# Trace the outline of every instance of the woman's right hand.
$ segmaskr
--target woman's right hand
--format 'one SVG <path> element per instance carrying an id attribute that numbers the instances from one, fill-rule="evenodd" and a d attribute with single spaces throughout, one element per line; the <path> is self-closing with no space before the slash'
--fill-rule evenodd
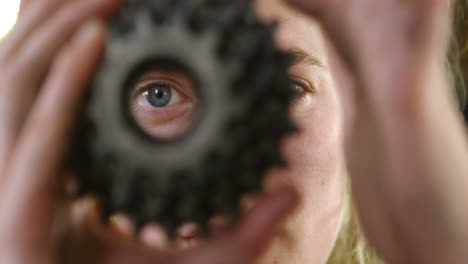
<path id="1" fill-rule="evenodd" d="M 17 25 L 0 44 L 0 263 L 137 263 L 182 263 L 187 264 L 216 263 L 234 264 L 251 262 L 261 253 L 274 234 L 275 227 L 295 206 L 297 198 L 291 190 L 284 190 L 263 198 L 232 231 L 194 249 L 180 254 L 158 253 L 112 235 L 89 214 L 78 219 L 70 210 L 71 199 L 65 195 L 64 186 L 66 171 L 62 166 L 75 116 L 86 87 L 103 54 L 106 39 L 104 27 L 97 21 L 105 18 L 115 12 L 120 4 L 118 0 L 31 0 L 23 3 Z"/>

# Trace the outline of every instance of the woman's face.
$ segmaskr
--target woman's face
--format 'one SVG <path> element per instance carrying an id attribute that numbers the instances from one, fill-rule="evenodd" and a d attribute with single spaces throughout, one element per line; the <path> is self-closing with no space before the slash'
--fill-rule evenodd
<path id="1" fill-rule="evenodd" d="M 261 264 L 320 263 L 325 262 L 333 247 L 341 221 L 341 212 L 344 188 L 344 171 L 342 149 L 342 127 L 341 110 L 325 51 L 327 43 L 317 23 L 309 18 L 294 11 L 288 7 L 280 0 L 257 0 L 255 4 L 259 15 L 266 22 L 274 20 L 279 22 L 276 41 L 281 48 L 296 55 L 297 61 L 290 69 L 290 74 L 300 95 L 295 99 L 290 112 L 300 129 L 299 133 L 285 140 L 283 150 L 289 164 L 289 170 L 274 170 L 268 173 L 265 189 L 270 190 L 286 184 L 296 188 L 302 199 L 302 204 L 297 210 L 284 224 L 267 253 Z M 191 82 L 174 73 L 160 72 L 153 72 L 142 77 L 132 98 L 132 109 L 136 119 L 149 134 L 155 137 L 165 139 L 185 132 L 193 117 L 189 114 L 197 105 L 196 95 L 187 91 L 193 90 Z M 183 247 L 194 244 L 184 239 Z"/>
<path id="2" fill-rule="evenodd" d="M 298 55 L 297 63 L 290 68 L 290 76 L 300 84 L 304 84 L 304 92 L 294 103 L 291 110 L 292 115 L 300 129 L 300 133 L 286 140 L 284 147 L 284 151 L 290 166 L 289 170 L 270 172 L 269 177 L 268 187 L 284 184 L 290 184 L 296 188 L 302 199 L 302 204 L 295 213 L 285 223 L 261 264 L 324 263 L 328 257 L 333 247 L 341 221 L 341 212 L 345 181 L 345 174 L 342 149 L 342 114 L 337 92 L 330 71 L 326 51 L 327 42 L 318 24 L 311 19 L 286 6 L 281 0 L 256 0 L 256 8 L 262 19 L 266 21 L 277 20 L 279 24 L 276 41 L 280 47 L 293 52 Z"/>

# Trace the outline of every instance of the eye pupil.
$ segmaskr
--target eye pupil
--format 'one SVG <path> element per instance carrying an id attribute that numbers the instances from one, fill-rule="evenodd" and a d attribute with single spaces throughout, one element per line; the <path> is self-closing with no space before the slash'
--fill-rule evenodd
<path id="1" fill-rule="evenodd" d="M 167 105 L 170 101 L 172 96 L 172 92 L 170 87 L 166 85 L 155 85 L 151 87 L 148 90 L 147 94 L 145 94 L 149 103 L 153 106 L 156 107 L 162 107 Z"/>
<path id="2" fill-rule="evenodd" d="M 300 84 L 294 83 L 291 84 L 291 89 L 292 89 L 296 96 L 298 96 L 304 93 L 305 91 L 303 87 Z"/>
<path id="3" fill-rule="evenodd" d="M 160 89 L 156 89 L 154 92 L 154 93 L 156 97 L 156 98 L 161 99 L 164 97 L 164 92 Z"/>

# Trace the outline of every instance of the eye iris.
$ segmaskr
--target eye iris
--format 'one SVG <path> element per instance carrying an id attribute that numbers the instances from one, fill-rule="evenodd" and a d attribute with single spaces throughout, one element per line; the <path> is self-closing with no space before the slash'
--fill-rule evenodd
<path id="1" fill-rule="evenodd" d="M 170 102 L 172 95 L 171 89 L 169 86 L 165 85 L 155 85 L 149 89 L 146 96 L 148 101 L 152 106 L 157 107 L 161 107 L 165 106 Z"/>
<path id="2" fill-rule="evenodd" d="M 305 91 L 303 87 L 299 84 L 295 83 L 292 83 L 291 86 L 291 88 L 294 92 L 296 97 L 302 95 Z"/>

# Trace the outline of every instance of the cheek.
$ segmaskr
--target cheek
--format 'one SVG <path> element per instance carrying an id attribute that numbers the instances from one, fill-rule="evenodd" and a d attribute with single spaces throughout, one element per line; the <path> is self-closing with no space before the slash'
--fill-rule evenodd
<path id="1" fill-rule="evenodd" d="M 300 130 L 298 134 L 291 137 L 285 141 L 283 150 L 288 161 L 292 168 L 306 167 L 311 169 L 313 168 L 317 169 L 326 165 L 325 164 L 335 159 L 338 142 L 337 124 L 333 115 L 321 115 L 310 110 L 309 115 L 296 118 Z"/>
<path id="2" fill-rule="evenodd" d="M 286 185 L 292 185 L 299 193 L 306 207 L 307 213 L 318 214 L 324 213 L 329 210 L 334 210 L 337 205 L 341 203 L 341 197 L 345 180 L 345 166 L 343 150 L 343 140 L 341 110 L 336 97 L 332 92 L 317 94 L 314 103 L 310 106 L 292 114 L 299 129 L 299 133 L 288 138 L 284 141 L 282 150 L 288 163 L 288 169 L 273 170 L 267 177 L 265 189 L 270 190 Z"/>
<path id="3" fill-rule="evenodd" d="M 312 106 L 303 109 L 299 112 L 293 113 L 294 118 L 299 129 L 299 133 L 286 139 L 283 144 L 283 152 L 289 165 L 287 170 L 276 171 L 274 174 L 277 181 L 289 181 L 300 189 L 306 187 L 309 189 L 313 186 L 322 185 L 326 183 L 327 179 L 340 172 L 341 172 L 343 163 L 342 146 L 341 112 L 337 100 L 332 96 L 328 94 L 317 98 Z"/>
<path id="4" fill-rule="evenodd" d="M 275 263 L 271 260 L 277 259 L 279 263 L 324 263 L 333 247 L 341 221 L 341 212 L 345 178 L 343 174 L 342 134 L 341 113 L 338 102 L 331 95 L 317 98 L 315 105 L 293 115 L 300 129 L 300 133 L 285 140 L 283 150 L 289 164 L 289 168 L 284 170 L 276 170 L 268 176 L 267 187 L 274 189 L 281 185 L 289 184 L 297 189 L 302 199 L 302 204 L 286 222 L 284 235 L 279 237 L 273 250 L 269 251 L 267 261 L 260 263 Z M 288 246 L 288 250 L 281 250 Z"/>

